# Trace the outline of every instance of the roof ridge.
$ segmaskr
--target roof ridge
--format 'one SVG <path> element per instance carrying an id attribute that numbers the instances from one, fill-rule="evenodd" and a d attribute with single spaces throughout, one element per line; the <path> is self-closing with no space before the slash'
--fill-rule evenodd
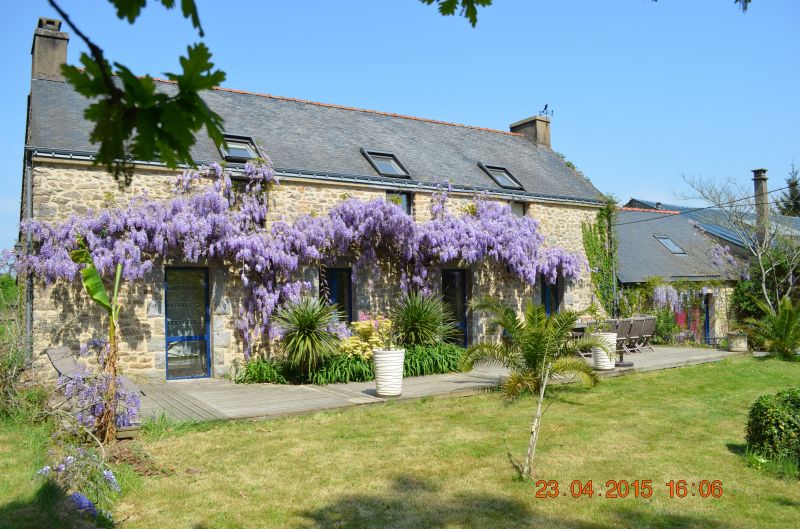
<path id="1" fill-rule="evenodd" d="M 524 134 L 476 126 L 431 119 L 375 110 L 320 102 L 284 96 L 280 96 L 243 90 L 214 86 L 212 90 L 260 97 L 307 104 L 323 107 L 344 110 L 359 112 L 424 122 L 482 131 L 518 137 L 524 137 Z M 161 78 L 153 77 L 153 81 L 169 84 L 178 84 L 174 81 Z"/>
<path id="2" fill-rule="evenodd" d="M 682 211 L 674 210 L 649 209 L 645 208 L 621 207 L 620 210 L 625 211 L 641 212 L 654 213 L 674 215 L 681 214 Z"/>

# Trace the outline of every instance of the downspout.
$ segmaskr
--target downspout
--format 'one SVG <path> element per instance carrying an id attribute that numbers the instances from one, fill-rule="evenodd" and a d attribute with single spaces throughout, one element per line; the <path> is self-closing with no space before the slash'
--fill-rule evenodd
<path id="1" fill-rule="evenodd" d="M 33 353 L 33 339 L 32 335 L 33 327 L 33 277 L 29 274 L 26 278 L 25 329 L 25 335 L 28 357 L 31 358 Z M 32 195 L 33 191 L 32 174 L 32 152 L 26 149 L 24 170 L 25 190 L 26 201 L 25 202 L 25 220 L 29 221 L 32 220 L 32 214 L 33 202 Z M 30 253 L 32 249 L 32 234 L 29 229 L 26 234 L 26 244 L 25 249 L 26 253 Z"/>

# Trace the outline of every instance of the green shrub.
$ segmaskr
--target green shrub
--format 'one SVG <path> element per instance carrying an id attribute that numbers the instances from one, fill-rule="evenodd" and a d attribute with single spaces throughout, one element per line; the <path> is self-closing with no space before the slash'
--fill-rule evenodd
<path id="1" fill-rule="evenodd" d="M 680 332 L 680 328 L 675 319 L 674 313 L 669 309 L 658 310 L 656 314 L 656 324 L 654 334 L 654 343 L 667 344 L 673 343 Z"/>
<path id="2" fill-rule="evenodd" d="M 800 388 L 782 391 L 774 395 L 765 395 L 758 398 L 751 408 L 746 429 L 746 439 L 750 450 L 767 458 L 787 458 L 797 460 L 800 456 Z"/>
<path id="3" fill-rule="evenodd" d="M 398 341 L 404 346 L 423 345 L 432 345 L 446 340 L 455 333 L 456 325 L 451 312 L 439 297 L 427 296 L 414 292 L 402 297 L 393 305 L 390 315 Z"/>
<path id="4" fill-rule="evenodd" d="M 287 381 L 284 375 L 285 367 L 281 364 L 275 361 L 261 358 L 254 358 L 245 363 L 243 367 L 237 374 L 235 382 L 240 383 L 263 383 L 286 384 Z"/>
<path id="5" fill-rule="evenodd" d="M 441 343 L 434 345 L 417 345 L 406 348 L 404 363 L 404 376 L 408 377 L 413 376 L 420 376 L 453 372 L 459 371 L 459 364 L 465 349 L 456 345 L 448 343 Z"/>
<path id="6" fill-rule="evenodd" d="M 329 358 L 318 368 L 313 371 L 309 376 L 309 383 L 320 385 L 374 380 L 374 373 L 371 359 L 366 359 L 356 355 L 341 354 Z"/>
<path id="7" fill-rule="evenodd" d="M 280 310 L 274 318 L 283 332 L 281 340 L 281 346 L 288 364 L 299 371 L 301 375 L 306 375 L 310 377 L 311 373 L 328 358 L 338 353 L 339 338 L 333 331 L 340 319 L 340 315 L 334 306 L 316 298 L 304 297 Z"/>

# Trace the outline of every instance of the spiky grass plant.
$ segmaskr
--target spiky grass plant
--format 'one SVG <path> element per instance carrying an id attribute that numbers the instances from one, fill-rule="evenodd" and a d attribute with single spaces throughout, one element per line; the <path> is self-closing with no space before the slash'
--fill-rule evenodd
<path id="1" fill-rule="evenodd" d="M 396 333 L 401 344 L 405 346 L 426 345 L 432 345 L 445 341 L 453 335 L 457 327 L 452 313 L 439 297 L 422 295 L 416 292 L 411 292 L 398 300 L 391 308 L 390 315 Z"/>
<path id="2" fill-rule="evenodd" d="M 579 352 L 596 347 L 604 350 L 608 355 L 613 354 L 600 339 L 592 338 L 574 339 L 571 333 L 581 313 L 567 310 L 548 316 L 543 306 L 528 302 L 522 316 L 518 316 L 515 310 L 502 304 L 499 300 L 490 296 L 480 296 L 471 305 L 473 310 L 489 312 L 490 318 L 490 329 L 500 328 L 504 331 L 502 340 L 498 342 L 482 342 L 468 348 L 461 360 L 462 369 L 469 370 L 479 361 L 495 361 L 506 367 L 512 372 L 502 385 L 504 397 L 514 399 L 523 393 L 538 394 L 537 405 L 532 420 L 530 441 L 523 465 L 515 464 L 522 478 L 529 479 L 533 472 L 533 463 L 542 415 L 542 405 L 549 380 L 552 375 L 576 375 L 585 385 L 594 386 L 599 380 L 597 373 L 581 358 L 575 355 Z"/>
<path id="3" fill-rule="evenodd" d="M 303 375 L 307 377 L 328 358 L 338 353 L 339 337 L 331 330 L 340 319 L 340 315 L 334 306 L 322 300 L 309 297 L 304 297 L 299 300 L 288 305 L 279 311 L 275 318 L 283 333 L 281 340 L 281 348 L 289 365 Z"/>
<path id="4" fill-rule="evenodd" d="M 797 359 L 797 352 L 800 347 L 800 303 L 795 305 L 788 296 L 781 299 L 775 312 L 770 311 L 768 306 L 763 303 L 758 304 L 765 315 L 762 319 L 750 318 L 746 321 L 753 326 L 757 337 L 762 340 L 768 351 L 776 353 L 784 359 L 789 360 Z"/>

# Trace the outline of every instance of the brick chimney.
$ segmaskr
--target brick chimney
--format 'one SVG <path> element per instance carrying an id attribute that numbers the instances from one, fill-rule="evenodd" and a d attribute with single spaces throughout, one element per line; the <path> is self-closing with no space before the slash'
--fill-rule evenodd
<path id="1" fill-rule="evenodd" d="M 59 80 L 64 79 L 61 73 L 61 65 L 66 63 L 67 53 L 67 48 L 69 37 L 68 33 L 60 31 L 62 21 L 45 17 L 40 17 L 34 33 L 31 52 L 32 58 L 32 78 L 40 79 Z"/>
<path id="2" fill-rule="evenodd" d="M 753 176 L 756 218 L 756 232 L 757 240 L 762 243 L 767 240 L 769 229 L 769 205 L 767 177 L 767 169 L 752 169 Z"/>
<path id="3" fill-rule="evenodd" d="M 549 148 L 551 147 L 550 132 L 550 118 L 543 116 L 533 116 L 514 123 L 510 125 L 511 132 L 520 133 L 524 135 L 538 146 Z"/>

